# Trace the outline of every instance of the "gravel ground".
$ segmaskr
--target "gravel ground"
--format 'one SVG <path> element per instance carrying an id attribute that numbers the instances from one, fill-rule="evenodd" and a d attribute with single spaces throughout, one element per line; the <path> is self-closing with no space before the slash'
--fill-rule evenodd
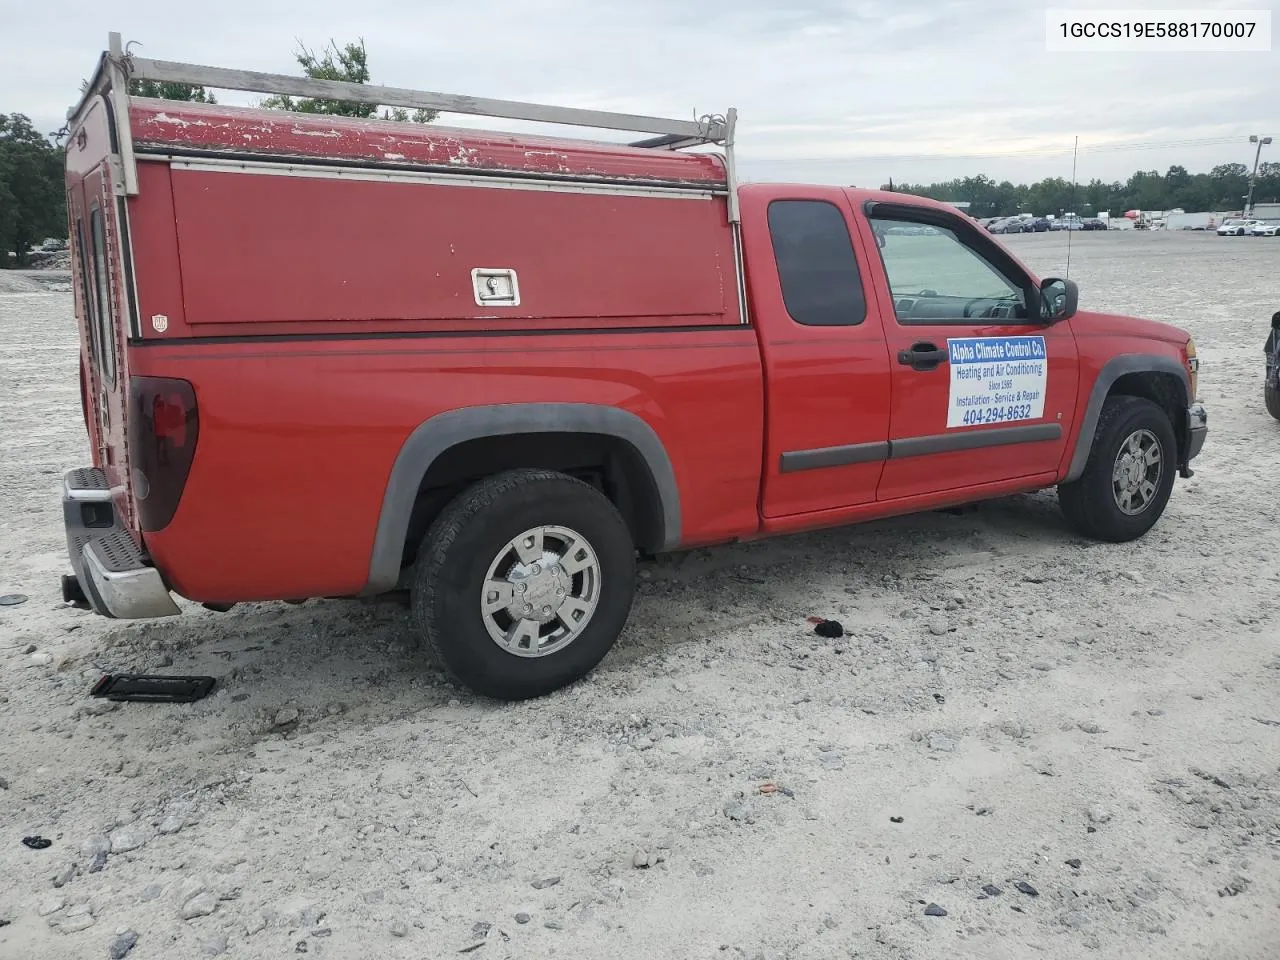
<path id="1" fill-rule="evenodd" d="M 60 604 L 56 575 L 67 570 L 57 491 L 60 471 L 89 460 L 78 408 L 71 299 L 64 275 L 0 274 L 0 593 L 28 593 L 27 604 L 0 608 L 0 945 L 5 960 L 117 956 L 158 957 L 484 957 L 798 958 L 1276 958 L 1280 939 L 1280 567 L 1275 559 L 1280 428 L 1262 408 L 1262 341 L 1280 297 L 1280 241 L 1195 234 L 1074 235 L 1071 267 L 1086 305 L 1181 322 L 1198 338 L 1211 431 L 1194 480 L 1179 481 L 1165 519 L 1143 541 L 1118 547 L 1086 543 L 1066 533 L 1051 492 L 936 514 L 672 557 L 646 567 L 628 634 L 589 680 L 543 700 L 511 706 L 473 700 L 423 664 L 400 608 L 343 602 L 241 606 L 224 615 L 193 608 L 175 620 L 116 625 Z M 85 696 L 100 672 L 157 670 L 217 676 L 217 694 L 195 705 L 104 705 Z M 1011 236 L 1009 244 L 1042 274 L 1062 269 L 1067 236 Z M 821 640 L 804 618 L 839 617 L 851 634 Z M 22 845 L 33 834 L 53 840 L 46 850 Z"/>

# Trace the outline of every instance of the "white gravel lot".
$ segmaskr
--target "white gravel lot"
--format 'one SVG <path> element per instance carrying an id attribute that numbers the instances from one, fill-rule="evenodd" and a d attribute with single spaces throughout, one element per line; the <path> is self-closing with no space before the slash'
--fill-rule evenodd
<path id="1" fill-rule="evenodd" d="M 403 610 L 344 602 L 246 606 L 150 623 L 114 623 L 62 606 L 56 577 L 67 570 L 58 488 L 61 470 L 89 462 L 78 402 L 71 295 L 59 275 L 0 274 L 0 591 L 31 598 L 0 610 L 0 915 L 0 959 L 101 958 L 126 929 L 138 934 L 130 958 L 426 957 L 713 958 L 1134 958 L 1242 960 L 1280 957 L 1280 535 L 1280 427 L 1262 408 L 1262 341 L 1280 297 L 1280 240 L 1189 234 L 1077 234 L 1071 261 L 1085 304 L 1187 325 L 1199 341 L 1211 431 L 1194 480 L 1179 481 L 1165 519 L 1143 541 L 1123 546 L 1094 545 L 1067 534 L 1051 492 L 942 513 L 684 555 L 647 566 L 628 634 L 588 681 L 540 701 L 511 706 L 479 701 L 445 683 L 416 653 Z M 86 692 L 103 671 L 215 674 L 217 694 L 195 705 L 127 704 L 106 712 Z M 1066 235 L 1009 237 L 1010 245 L 1042 274 L 1062 268 Z M 838 617 L 852 634 L 834 642 L 814 636 L 807 615 Z M 36 833 L 54 841 L 41 851 L 20 843 Z"/>

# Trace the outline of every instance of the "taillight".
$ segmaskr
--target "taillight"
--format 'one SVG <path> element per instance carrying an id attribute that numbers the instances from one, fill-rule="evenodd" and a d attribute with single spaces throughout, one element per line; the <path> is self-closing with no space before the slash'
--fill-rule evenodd
<path id="1" fill-rule="evenodd" d="M 142 531 L 153 532 L 162 529 L 169 523 L 177 509 L 193 460 L 199 429 L 199 417 L 194 389 L 189 382 L 181 379 L 133 376 L 130 381 L 129 449 L 135 498 Z"/>

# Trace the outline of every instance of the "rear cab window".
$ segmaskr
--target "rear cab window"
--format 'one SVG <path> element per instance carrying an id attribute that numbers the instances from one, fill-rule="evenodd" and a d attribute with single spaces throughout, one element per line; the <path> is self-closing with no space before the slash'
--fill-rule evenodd
<path id="1" fill-rule="evenodd" d="M 835 204 L 821 200 L 774 200 L 768 206 L 768 220 L 774 256 L 786 309 L 794 322 L 808 326 L 852 326 L 861 324 L 866 318 L 866 300 L 861 276 L 844 214 Z"/>

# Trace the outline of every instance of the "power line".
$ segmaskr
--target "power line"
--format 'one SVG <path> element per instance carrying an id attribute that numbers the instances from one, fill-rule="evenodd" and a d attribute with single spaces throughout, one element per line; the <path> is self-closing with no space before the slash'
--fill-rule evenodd
<path id="1" fill-rule="evenodd" d="M 1007 150 L 991 153 L 879 154 L 850 154 L 840 157 L 751 158 L 755 163 L 792 164 L 843 164 L 868 161 L 885 162 L 980 160 L 1004 159 L 1015 157 L 1056 157 L 1076 154 L 1075 146 L 1049 149 Z M 1235 145 L 1247 139 L 1243 136 L 1225 137 L 1193 138 L 1163 141 L 1139 141 L 1101 144 L 1094 146 L 1081 145 L 1077 151 L 1084 153 L 1101 153 L 1176 148 Z"/>

